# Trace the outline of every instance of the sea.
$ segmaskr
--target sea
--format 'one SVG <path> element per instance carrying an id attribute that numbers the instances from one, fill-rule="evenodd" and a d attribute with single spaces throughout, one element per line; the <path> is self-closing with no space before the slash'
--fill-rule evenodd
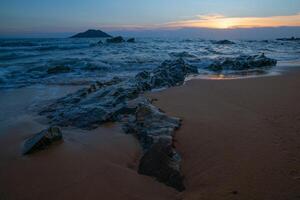
<path id="1" fill-rule="evenodd" d="M 70 85 L 86 85 L 98 81 L 110 79 L 115 76 L 124 77 L 130 77 L 144 70 L 150 70 L 158 66 L 164 61 L 181 57 L 189 63 L 198 67 L 199 71 L 199 78 L 210 78 L 215 76 L 225 78 L 241 78 L 245 77 L 278 74 L 282 70 L 282 66 L 297 66 L 300 61 L 300 41 L 260 40 L 262 41 L 246 40 L 231 40 L 236 44 L 219 44 L 215 41 L 195 38 L 191 39 L 187 38 L 168 39 L 166 38 L 136 38 L 136 43 L 107 44 L 104 39 L 95 39 L 62 38 L 58 39 L 0 39 L 0 89 L 27 87 L 27 86 Z M 228 57 L 236 57 L 242 55 L 255 55 L 263 53 L 268 57 L 278 60 L 278 67 L 261 70 L 256 69 L 241 71 L 231 71 L 215 72 L 204 69 L 217 59 Z M 49 73 L 49 69 L 59 66 L 70 67 L 70 71 L 63 73 Z M 102 40 L 102 44 L 98 43 Z"/>

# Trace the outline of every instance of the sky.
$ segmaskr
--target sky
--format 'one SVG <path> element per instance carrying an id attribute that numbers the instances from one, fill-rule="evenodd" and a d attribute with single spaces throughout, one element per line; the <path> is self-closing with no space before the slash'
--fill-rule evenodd
<path id="1" fill-rule="evenodd" d="M 129 30 L 196 28 L 231 29 L 242 28 L 265 27 L 296 26 L 300 26 L 300 0 L 0 0 L 0 35 L 44 34 L 57 33 L 70 33 L 82 31 L 91 28 L 100 28 L 108 31 Z"/>

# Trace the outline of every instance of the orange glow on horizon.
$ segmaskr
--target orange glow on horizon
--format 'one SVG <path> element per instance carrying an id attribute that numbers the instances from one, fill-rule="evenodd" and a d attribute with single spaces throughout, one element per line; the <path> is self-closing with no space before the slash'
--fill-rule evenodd
<path id="1" fill-rule="evenodd" d="M 190 20 L 186 20 L 175 22 L 167 23 L 166 26 L 169 27 L 183 27 L 206 28 L 226 29 L 235 28 L 244 28 L 265 27 L 269 27 L 292 26 L 300 26 L 300 13 L 294 15 L 286 16 L 282 16 L 260 17 L 228 17 L 220 15 L 201 15 L 197 16 L 197 19 Z"/>

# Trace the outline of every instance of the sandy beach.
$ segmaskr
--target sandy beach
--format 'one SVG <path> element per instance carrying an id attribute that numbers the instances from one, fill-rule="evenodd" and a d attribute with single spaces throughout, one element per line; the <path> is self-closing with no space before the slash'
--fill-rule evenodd
<path id="1" fill-rule="evenodd" d="M 169 115 L 182 118 L 184 124 L 176 133 L 176 148 L 182 157 L 182 171 L 185 178 L 186 191 L 180 193 L 156 181 L 152 177 L 142 176 L 137 173 L 137 167 L 141 153 L 140 145 L 133 136 L 124 134 L 118 124 L 109 124 L 89 132 L 71 128 L 63 128 L 64 142 L 55 145 L 46 150 L 25 157 L 21 156 L 20 149 L 24 139 L 45 127 L 34 117 L 25 112 L 11 123 L 1 127 L 0 154 L 0 199 L 171 199 L 205 199 L 226 199 L 261 200 L 270 199 L 283 200 L 300 198 L 300 109 L 298 105 L 300 100 L 300 71 L 293 71 L 284 75 L 258 78 L 230 80 L 192 80 L 181 86 L 168 89 L 160 92 L 148 93 L 148 97 L 157 99 L 154 104 L 163 110 Z M 12 107 L 2 108 L 12 117 L 16 115 L 16 108 Z M 7 101 L 12 98 L 12 94 L 2 95 L 2 101 Z M 26 106 L 19 105 L 18 110 Z"/>
<path id="2" fill-rule="evenodd" d="M 183 118 L 183 124 L 181 128 L 176 134 L 176 147 L 183 157 L 182 168 L 187 189 L 183 194 L 183 199 L 238 199 L 261 200 L 270 199 L 283 200 L 300 198 L 300 109 L 298 105 L 300 101 L 300 75 L 299 71 L 293 71 L 284 75 L 251 79 L 225 80 L 196 80 L 190 81 L 185 85 L 148 95 L 159 100 L 155 104 L 170 115 Z"/>
<path id="3" fill-rule="evenodd" d="M 246 0 L 236 1 L 216 0 L 139 1 L 127 0 L 113 1 L 99 0 L 74 1 L 32 0 L 0 1 L 0 200 L 253 200 L 300 200 L 300 0 Z"/>
<path id="4" fill-rule="evenodd" d="M 118 124 L 107 124 L 99 128 L 92 131 L 85 131 L 73 128 L 62 128 L 64 138 L 63 142 L 57 143 L 45 150 L 33 154 L 29 156 L 21 156 L 21 148 L 24 140 L 48 126 L 40 116 L 33 115 L 30 107 L 34 107 L 38 97 L 40 101 L 61 97 L 60 96 L 76 91 L 79 87 L 41 88 L 34 87 L 3 91 L 0 102 L 6 106 L 1 106 L 0 135 L 0 199 L 22 200 L 45 199 L 136 199 L 176 199 L 177 193 L 171 188 L 159 183 L 152 178 L 147 176 L 142 176 L 137 173 L 137 168 L 141 152 L 141 148 L 137 140 L 131 135 L 124 134 Z"/>

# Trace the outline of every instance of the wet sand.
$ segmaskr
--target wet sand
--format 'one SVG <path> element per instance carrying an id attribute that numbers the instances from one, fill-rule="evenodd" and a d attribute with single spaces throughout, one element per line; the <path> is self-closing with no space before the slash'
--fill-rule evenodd
<path id="1" fill-rule="evenodd" d="M 62 96 L 69 92 L 76 90 L 76 88 L 60 90 L 53 95 L 53 90 L 49 91 L 42 91 L 34 89 L 19 89 L 15 91 L 6 91 L 1 94 L 1 109 L 2 113 L 0 123 L 0 199 L 18 199 L 22 200 L 47 199 L 113 199 L 177 199 L 178 193 L 173 189 L 156 182 L 153 178 L 142 176 L 137 173 L 137 167 L 141 152 L 139 144 L 133 136 L 124 134 L 118 124 L 109 124 L 92 131 L 85 131 L 69 128 L 62 129 L 64 137 L 64 142 L 55 144 L 46 150 L 35 153 L 29 156 L 21 156 L 21 146 L 23 141 L 31 135 L 49 126 L 41 122 L 45 121 L 36 116 L 29 115 L 31 108 L 36 106 L 36 98 L 42 97 L 37 102 L 51 98 Z"/>
<path id="2" fill-rule="evenodd" d="M 280 76 L 233 80 L 193 80 L 182 86 L 168 89 L 160 92 L 150 93 L 146 96 L 159 99 L 154 104 L 172 116 L 182 117 L 183 121 L 182 127 L 176 133 L 176 147 L 182 157 L 182 169 L 185 179 L 186 191 L 179 193 L 173 189 L 157 182 L 153 178 L 139 175 L 136 171 L 141 152 L 139 144 L 133 136 L 124 134 L 118 124 L 108 124 L 90 132 L 69 128 L 63 128 L 64 142 L 56 144 L 45 150 L 36 153 L 30 156 L 21 156 L 20 152 L 22 142 L 31 135 L 47 127 L 38 116 L 29 115 L 35 104 L 42 99 L 35 99 L 42 96 L 44 100 L 64 95 L 75 90 L 75 88 L 62 91 L 38 93 L 34 90 L 18 90 L 13 92 L 1 93 L 0 100 L 1 104 L 0 129 L 0 199 L 124 199 L 163 199 L 167 200 L 186 199 L 221 200 L 225 199 L 262 200 L 271 199 L 281 200 L 300 199 L 300 105 L 300 72 L 296 71 Z"/>
<path id="3" fill-rule="evenodd" d="M 190 80 L 186 85 L 169 89 L 164 91 L 148 94 L 149 97 L 159 99 L 154 104 L 171 115 L 183 118 L 183 124 L 181 128 L 176 134 L 176 147 L 183 159 L 182 164 L 182 170 L 185 177 L 185 182 L 187 189 L 182 195 L 182 199 L 221 200 L 231 199 L 254 200 L 264 200 L 268 199 L 285 200 L 300 199 L 300 85 L 300 71 L 294 71 L 281 76 L 266 77 L 251 79 L 227 80 Z"/>

